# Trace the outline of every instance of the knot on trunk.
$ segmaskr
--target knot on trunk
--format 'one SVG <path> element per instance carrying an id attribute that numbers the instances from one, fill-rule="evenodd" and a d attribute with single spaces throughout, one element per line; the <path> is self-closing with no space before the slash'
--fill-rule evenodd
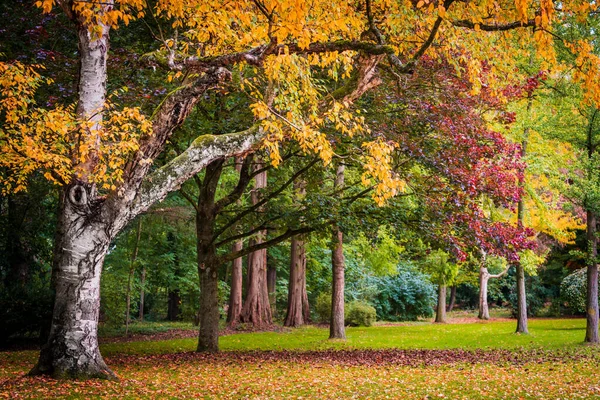
<path id="1" fill-rule="evenodd" d="M 68 194 L 69 199 L 70 203 L 74 205 L 80 207 L 88 205 L 88 194 L 86 189 L 83 185 L 79 184 L 75 184 L 69 189 Z"/>

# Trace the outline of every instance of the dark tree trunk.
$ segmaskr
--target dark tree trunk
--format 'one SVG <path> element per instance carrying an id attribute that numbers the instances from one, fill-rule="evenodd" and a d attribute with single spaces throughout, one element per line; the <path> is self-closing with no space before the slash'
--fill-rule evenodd
<path id="1" fill-rule="evenodd" d="M 249 254 L 248 259 L 248 288 L 240 319 L 243 322 L 252 324 L 256 327 L 270 326 L 272 323 L 272 314 L 270 306 L 267 282 L 267 249 L 261 249 Z M 257 204 L 260 199 L 259 189 L 267 188 L 267 176 L 266 171 L 256 175 L 254 189 L 251 194 L 252 204 Z M 264 242 L 267 234 L 266 229 L 256 234 L 256 238 L 251 241 L 250 245 L 260 244 Z M 261 163 L 257 163 L 254 169 L 261 169 L 264 165 Z"/>
<path id="2" fill-rule="evenodd" d="M 43 374 L 59 378 L 96 378 L 115 379 L 114 373 L 108 368 L 99 352 L 97 336 L 97 330 L 100 294 L 100 277 L 103 261 L 112 238 L 107 235 L 107 224 L 98 222 L 93 216 L 93 205 L 87 200 L 94 198 L 95 192 L 93 186 L 75 184 L 65 187 L 61 195 L 61 208 L 59 216 L 53 274 L 53 283 L 55 291 L 55 299 L 53 317 L 48 341 L 42 348 L 38 362 L 30 374 L 34 375 Z"/>
<path id="3" fill-rule="evenodd" d="M 167 321 L 178 321 L 180 314 L 180 302 L 181 304 L 180 289 L 173 289 L 168 292 L 168 298 Z"/>
<path id="4" fill-rule="evenodd" d="M 333 230 L 332 268 L 332 304 L 330 328 L 330 339 L 346 339 L 344 320 L 345 316 L 344 304 L 345 300 L 344 296 L 345 282 L 345 262 L 343 252 L 343 233 L 337 225 L 334 225 Z M 339 165 L 336 172 L 335 189 L 341 189 L 344 185 L 344 165 Z"/>
<path id="5" fill-rule="evenodd" d="M 598 328 L 598 266 L 596 259 L 598 254 L 597 249 L 597 240 L 596 236 L 597 226 L 597 219 L 595 214 L 591 211 L 587 211 L 587 224 L 588 256 L 590 260 L 587 269 L 587 296 L 586 309 L 587 319 L 585 343 L 599 343 Z"/>
<path id="6" fill-rule="evenodd" d="M 207 166 L 204 180 L 199 186 L 199 193 L 196 216 L 197 251 L 198 259 L 198 271 L 200 282 L 199 329 L 198 352 L 217 352 L 219 348 L 218 343 L 219 325 L 218 292 L 218 274 L 219 266 L 217 261 L 216 250 L 213 239 L 216 220 L 215 197 L 222 170 L 224 160 L 216 160 Z"/>
<path id="7" fill-rule="evenodd" d="M 446 293 L 447 289 L 446 285 L 439 284 L 438 287 L 438 300 L 436 314 L 435 323 L 446 323 Z"/>
<path id="8" fill-rule="evenodd" d="M 236 259 L 232 263 L 231 286 L 230 292 L 229 305 L 227 319 L 229 326 L 234 327 L 239 323 L 242 309 L 242 298 L 243 276 L 243 260 L 241 257 Z M 235 241 L 232 247 L 232 252 L 234 253 L 243 249 L 243 241 Z"/>
<path id="9" fill-rule="evenodd" d="M 453 309 L 455 305 L 456 297 L 456 293 L 457 287 L 458 286 L 454 285 L 452 286 L 451 287 L 450 300 L 449 304 L 447 308 L 447 312 L 451 312 Z"/>
<path id="10" fill-rule="evenodd" d="M 305 244 L 303 238 L 297 236 L 291 239 L 290 277 L 289 277 L 287 313 L 284 326 L 293 327 L 301 326 L 308 322 L 308 318 L 310 314 L 307 297 L 306 286 L 306 257 Z"/>
<path id="11" fill-rule="evenodd" d="M 199 352 L 218 352 L 219 348 L 218 342 L 219 330 L 218 288 L 218 270 L 214 261 L 210 262 L 210 256 L 203 259 L 203 263 L 199 265 L 200 285 L 199 336 L 197 350 Z"/>

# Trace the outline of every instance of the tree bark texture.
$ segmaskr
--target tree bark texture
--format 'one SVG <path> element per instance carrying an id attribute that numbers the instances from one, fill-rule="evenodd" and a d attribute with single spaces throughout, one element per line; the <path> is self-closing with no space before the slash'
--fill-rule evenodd
<path id="1" fill-rule="evenodd" d="M 343 234 L 339 226 L 334 225 L 333 230 L 332 269 L 332 305 L 330 327 L 330 339 L 346 339 L 344 322 L 345 316 L 344 304 L 345 300 L 344 296 L 345 280 L 345 263 L 343 251 Z M 340 190 L 344 185 L 344 165 L 338 165 L 336 173 L 335 188 Z"/>
<path id="2" fill-rule="evenodd" d="M 95 214 L 95 204 L 89 204 L 88 199 L 94 198 L 93 185 L 76 184 L 65 187 L 61 195 L 56 247 L 53 270 L 53 283 L 55 291 L 55 301 L 52 322 L 48 341 L 42 348 L 38 363 L 31 372 L 32 375 L 44 374 L 59 378 L 100 378 L 113 379 L 117 377 L 108 368 L 99 352 L 97 334 L 100 294 L 100 276 L 103 262 L 112 238 L 106 234 L 108 228 Z"/>
<path id="3" fill-rule="evenodd" d="M 240 318 L 242 322 L 252 324 L 256 327 L 262 327 L 272 325 L 272 315 L 270 306 L 267 282 L 267 249 L 262 249 L 257 251 L 250 253 L 248 257 L 248 289 Z M 251 195 L 252 204 L 257 204 L 260 200 L 260 189 L 266 188 L 267 184 L 267 173 L 265 171 L 255 176 L 255 185 Z M 255 238 L 251 241 L 250 245 L 260 244 L 265 241 L 267 232 L 264 230 L 258 233 Z M 254 168 L 257 170 L 263 167 L 263 163 L 257 163 Z"/>
<path id="4" fill-rule="evenodd" d="M 234 259 L 232 263 L 231 285 L 227 321 L 230 327 L 235 327 L 239 322 L 242 309 L 243 266 L 243 258 L 241 257 Z M 232 247 L 232 254 L 243 249 L 243 242 L 241 241 L 235 241 Z"/>
<path id="5" fill-rule="evenodd" d="M 214 234 L 216 214 L 215 199 L 218 183 L 221 177 L 224 160 L 220 159 L 213 162 L 207 166 L 204 179 L 199 188 L 198 202 L 196 216 L 197 249 L 198 259 L 198 272 L 200 281 L 199 330 L 199 337 L 197 351 L 202 352 L 215 352 L 219 350 L 218 343 L 219 325 L 218 292 L 218 271 L 220 266 L 217 261 L 216 249 L 214 243 Z"/>
<path id="6" fill-rule="evenodd" d="M 594 212 L 587 210 L 587 228 L 588 252 L 589 261 L 587 269 L 587 291 L 586 312 L 587 318 L 585 342 L 595 344 L 599 342 L 598 329 L 598 265 L 596 261 L 598 255 L 597 248 L 597 218 Z"/>
<path id="7" fill-rule="evenodd" d="M 306 254 L 304 238 L 296 236 L 291 239 L 290 271 L 288 289 L 288 301 L 287 312 L 284 326 L 293 327 L 299 327 L 309 322 L 310 313 L 306 288 Z"/>
<path id="8" fill-rule="evenodd" d="M 435 323 L 446 323 L 446 295 L 447 289 L 446 285 L 439 284 L 438 289 L 438 300 L 436 314 Z"/>

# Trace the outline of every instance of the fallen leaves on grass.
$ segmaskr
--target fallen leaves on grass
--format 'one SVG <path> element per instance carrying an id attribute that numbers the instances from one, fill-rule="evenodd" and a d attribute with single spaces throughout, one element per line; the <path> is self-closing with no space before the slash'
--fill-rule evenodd
<path id="1" fill-rule="evenodd" d="M 600 356 L 596 350 L 583 349 L 565 352 L 539 350 L 514 351 L 494 350 L 467 351 L 463 350 L 381 350 L 287 352 L 226 352 L 218 354 L 184 353 L 140 356 L 120 355 L 107 358 L 107 362 L 121 378 L 121 382 L 91 381 L 84 382 L 58 381 L 47 378 L 25 376 L 31 356 L 21 359 L 0 354 L 0 398 L 207 398 L 420 398 L 587 398 L 600 395 L 596 377 Z"/>

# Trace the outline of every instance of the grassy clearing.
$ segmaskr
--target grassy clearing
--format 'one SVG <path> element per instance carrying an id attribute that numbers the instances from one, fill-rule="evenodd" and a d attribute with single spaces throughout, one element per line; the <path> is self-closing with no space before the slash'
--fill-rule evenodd
<path id="1" fill-rule="evenodd" d="M 537 347 L 548 349 L 580 347 L 585 335 L 585 319 L 548 319 L 530 321 L 530 335 L 514 335 L 515 322 L 489 322 L 458 324 L 442 324 L 420 323 L 397 326 L 375 326 L 367 328 L 347 328 L 347 341 L 343 342 L 328 340 L 328 329 L 324 328 L 308 327 L 290 330 L 289 332 L 268 332 L 239 334 L 220 337 L 220 346 L 223 351 L 272 350 L 295 350 L 362 349 L 366 348 L 377 349 L 393 348 L 412 349 L 491 349 L 506 348 L 511 349 Z M 171 353 L 196 350 L 197 338 L 190 338 L 155 342 L 110 343 L 101 346 L 103 354 L 150 354 Z"/>
<path id="2" fill-rule="evenodd" d="M 600 349 L 582 346 L 586 321 L 578 319 L 559 319 L 555 320 L 531 320 L 530 325 L 532 334 L 528 336 L 514 335 L 515 322 L 498 322 L 436 325 L 419 323 L 400 326 L 382 326 L 348 329 L 348 342 L 328 342 L 326 329 L 310 327 L 282 333 L 267 332 L 232 335 L 221 338 L 221 348 L 232 353 L 220 356 L 196 356 L 192 354 L 172 354 L 195 349 L 195 338 L 152 342 L 110 343 L 102 346 L 102 351 L 111 367 L 121 378 L 120 382 L 60 382 L 45 378 L 29 378 L 22 375 L 35 363 L 36 352 L 14 352 L 0 353 L 0 398 L 114 398 L 366 398 L 515 398 L 600 398 L 600 385 L 597 378 L 600 356 Z M 542 351 L 555 356 L 543 358 L 527 357 L 522 363 L 502 362 L 447 360 L 438 365 L 412 366 L 383 361 L 364 365 L 332 362 L 326 357 L 291 359 L 284 357 L 262 357 L 259 352 L 256 360 L 234 351 L 265 350 L 301 350 L 382 349 L 395 347 L 406 349 L 486 349 L 490 353 L 509 348 L 514 353 Z"/>

